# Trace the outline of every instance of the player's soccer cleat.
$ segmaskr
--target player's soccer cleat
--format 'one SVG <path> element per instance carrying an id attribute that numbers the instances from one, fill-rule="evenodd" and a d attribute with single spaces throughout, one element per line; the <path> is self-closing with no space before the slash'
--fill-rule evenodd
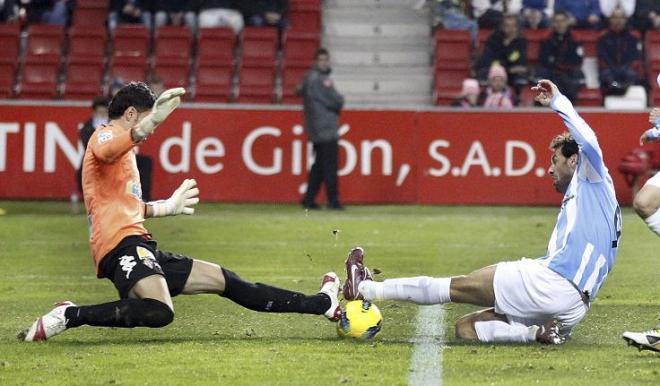
<path id="1" fill-rule="evenodd" d="M 65 301 L 57 304 L 50 312 L 39 318 L 28 328 L 20 332 L 17 336 L 19 340 L 28 342 L 39 341 L 44 341 L 66 330 L 68 321 L 65 317 L 65 311 L 68 307 L 75 306 L 75 304 L 69 301 Z"/>
<path id="2" fill-rule="evenodd" d="M 323 314 L 331 321 L 337 321 L 341 317 L 342 311 L 339 301 L 338 296 L 340 285 L 340 281 L 336 273 L 332 272 L 328 272 L 323 276 L 319 293 L 325 294 L 330 298 L 331 302 L 331 307 Z"/>
<path id="3" fill-rule="evenodd" d="M 560 330 L 561 326 L 556 320 L 551 320 L 540 326 L 536 334 L 536 340 L 541 343 L 546 344 L 557 345 L 561 344 L 565 342 L 565 337 L 560 334 Z"/>
<path id="4" fill-rule="evenodd" d="M 373 280 L 370 270 L 363 264 L 364 250 L 360 247 L 353 247 L 349 253 L 345 263 L 346 264 L 347 278 L 343 288 L 343 295 L 346 300 L 350 300 L 363 299 L 362 295 L 360 295 L 358 289 L 359 283 L 365 280 Z"/>
<path id="5" fill-rule="evenodd" d="M 657 352 L 660 352 L 660 329 L 656 329 L 643 332 L 631 332 L 627 331 L 623 333 L 622 337 L 628 344 L 636 347 L 640 350 L 649 350 Z"/>

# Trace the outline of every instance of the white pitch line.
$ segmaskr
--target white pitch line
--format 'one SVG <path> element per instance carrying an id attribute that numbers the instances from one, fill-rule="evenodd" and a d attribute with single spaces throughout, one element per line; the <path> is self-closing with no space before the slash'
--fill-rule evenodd
<path id="1" fill-rule="evenodd" d="M 437 386 L 442 385 L 442 356 L 444 332 L 444 310 L 441 304 L 431 306 L 421 306 L 416 319 L 416 334 L 413 340 L 414 344 L 408 380 L 408 385 L 415 386 Z"/>

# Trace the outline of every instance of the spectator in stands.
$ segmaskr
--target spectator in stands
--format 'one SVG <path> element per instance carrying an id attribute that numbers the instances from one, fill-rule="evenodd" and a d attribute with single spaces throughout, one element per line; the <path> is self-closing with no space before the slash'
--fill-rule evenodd
<path id="1" fill-rule="evenodd" d="M 540 61 L 537 77 L 542 79 L 544 78 L 553 81 L 572 102 L 575 103 L 579 87 L 584 83 L 584 75 L 581 70 L 583 58 L 583 51 L 581 45 L 573 39 L 570 29 L 570 24 L 569 15 L 563 11 L 557 11 L 552 18 L 552 33 L 549 38 L 541 42 L 539 57 Z"/>
<path id="2" fill-rule="evenodd" d="M 534 29 L 547 28 L 549 23 L 549 19 L 553 13 L 553 0 L 522 0 L 522 9 L 521 14 L 523 22 L 523 28 L 527 29 L 528 28 Z"/>
<path id="3" fill-rule="evenodd" d="M 0 0 L 0 23 L 11 22 L 16 20 L 18 16 L 18 6 L 16 0 Z"/>
<path id="4" fill-rule="evenodd" d="M 206 0 L 202 2 L 199 12 L 198 24 L 200 28 L 217 27 L 231 27 L 237 35 L 243 29 L 244 25 L 243 15 L 239 11 L 237 5 L 241 0 Z"/>
<path id="5" fill-rule="evenodd" d="M 504 109 L 511 109 L 514 105 L 514 94 L 511 88 L 507 84 L 507 74 L 505 68 L 498 64 L 493 64 L 490 68 L 488 76 L 488 85 L 482 97 L 482 106 L 487 108 Z"/>
<path id="6" fill-rule="evenodd" d="M 632 25 L 636 28 L 645 31 L 649 29 L 660 29 L 660 1 L 656 0 L 637 0 L 634 15 L 632 21 Z"/>
<path id="7" fill-rule="evenodd" d="M 315 64 L 305 76 L 299 91 L 303 101 L 305 128 L 310 142 L 312 142 L 315 154 L 315 161 L 309 173 L 307 190 L 302 201 L 303 207 L 309 209 L 319 209 L 319 205 L 315 201 L 315 197 L 320 189 L 321 183 L 325 184 L 328 209 L 344 209 L 339 199 L 337 171 L 338 167 L 338 147 L 339 133 L 338 118 L 344 103 L 344 98 L 334 87 L 333 81 L 329 77 L 331 70 L 328 51 L 322 47 L 315 53 Z"/>
<path id="8" fill-rule="evenodd" d="M 196 3 L 193 1 L 167 0 L 155 0 L 154 8 L 155 12 L 154 23 L 156 27 L 167 25 L 176 26 L 188 26 L 192 31 L 196 31 L 196 17 L 194 8 L 191 8 L 191 4 Z"/>
<path id="9" fill-rule="evenodd" d="M 146 0 L 111 0 L 110 5 L 110 11 L 108 19 L 108 25 L 110 30 L 114 30 L 118 24 L 142 24 L 151 30 L 152 26 L 152 13 L 150 9 L 150 3 Z"/>
<path id="10" fill-rule="evenodd" d="M 599 0 L 555 0 L 555 11 L 565 11 L 570 15 L 571 25 L 578 28 L 586 28 L 599 29 L 602 27 L 601 12 L 599 4 Z"/>
<path id="11" fill-rule="evenodd" d="M 285 17 L 288 7 L 288 0 L 244 0 L 239 3 L 239 9 L 243 15 L 245 23 L 252 26 L 270 26 L 282 29 L 286 26 Z"/>
<path id="12" fill-rule="evenodd" d="M 455 30 L 469 30 L 473 42 L 476 42 L 478 30 L 477 21 L 468 16 L 471 12 L 471 2 L 468 0 L 436 0 L 433 12 L 434 21 L 433 22 L 434 27 Z"/>
<path id="13" fill-rule="evenodd" d="M 104 96 L 99 96 L 93 99 L 92 104 L 93 115 L 83 124 L 79 131 L 79 138 L 83 146 L 83 156 L 88 144 L 89 140 L 97 127 L 108 122 L 108 111 L 109 99 Z M 79 192 L 83 193 L 81 177 L 82 179 L 82 161 L 81 159 L 80 166 L 76 172 L 76 179 Z"/>
<path id="14" fill-rule="evenodd" d="M 75 4 L 75 0 L 21 0 L 21 5 L 25 7 L 27 20 L 30 23 L 44 23 L 60 25 L 67 25 L 70 19 L 73 8 Z"/>
<path id="15" fill-rule="evenodd" d="M 599 64 L 599 75 L 602 89 L 606 95 L 623 95 L 629 86 L 638 82 L 638 75 L 640 67 L 641 51 L 641 44 L 638 38 L 633 35 L 626 27 L 627 20 L 623 9 L 617 8 L 609 19 L 609 29 L 604 35 L 600 37 L 597 43 L 597 49 Z"/>
<path id="16" fill-rule="evenodd" d="M 479 103 L 480 87 L 477 79 L 467 78 L 463 80 L 461 92 L 457 100 L 452 103 L 452 107 L 461 107 L 465 108 L 478 107 Z"/>
<path id="17" fill-rule="evenodd" d="M 606 18 L 610 18 L 615 9 L 619 8 L 623 10 L 625 14 L 626 18 L 630 18 L 634 14 L 636 2 L 636 0 L 599 0 L 599 5 L 602 15 Z"/>
<path id="18" fill-rule="evenodd" d="M 519 34 L 518 20 L 516 15 L 507 15 L 503 18 L 501 28 L 491 34 L 485 44 L 484 50 L 476 65 L 478 77 L 482 83 L 486 82 L 492 64 L 496 62 L 503 66 L 507 71 L 510 84 L 516 88 L 528 84 L 526 62 L 527 40 Z"/>
<path id="19" fill-rule="evenodd" d="M 521 0 L 472 0 L 473 13 L 478 22 L 479 28 L 490 29 L 495 29 L 500 26 L 505 15 L 518 15 L 521 10 Z"/>

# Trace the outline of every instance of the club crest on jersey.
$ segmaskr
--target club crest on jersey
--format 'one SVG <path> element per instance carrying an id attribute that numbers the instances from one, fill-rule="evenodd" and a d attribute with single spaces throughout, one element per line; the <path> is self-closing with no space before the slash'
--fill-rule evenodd
<path id="1" fill-rule="evenodd" d="M 113 139 L 113 135 L 112 131 L 108 130 L 102 130 L 104 131 L 100 131 L 98 135 L 98 143 L 99 145 L 104 143 Z"/>
<path id="2" fill-rule="evenodd" d="M 135 181 L 128 181 L 126 185 L 126 192 L 133 195 L 139 199 L 141 199 L 142 196 L 141 187 L 140 183 Z"/>
<path id="3" fill-rule="evenodd" d="M 143 264 L 151 269 L 153 269 L 156 267 L 160 268 L 160 266 L 157 262 L 152 252 L 145 248 L 140 246 L 139 245 L 136 249 L 136 250 L 138 257 Z"/>

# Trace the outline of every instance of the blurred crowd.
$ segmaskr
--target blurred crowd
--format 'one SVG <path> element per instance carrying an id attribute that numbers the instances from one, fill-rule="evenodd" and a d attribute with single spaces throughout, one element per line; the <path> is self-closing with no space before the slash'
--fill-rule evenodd
<path id="1" fill-rule="evenodd" d="M 596 50 L 598 77 L 603 95 L 623 95 L 630 85 L 642 85 L 648 87 L 642 64 L 643 52 L 642 42 L 647 30 L 660 29 L 660 1 L 655 0 L 431 0 L 434 28 L 466 30 L 470 32 L 476 53 L 473 59 L 472 73 L 473 78 L 464 80 L 461 95 L 454 105 L 498 107 L 507 108 L 517 104 L 521 89 L 541 78 L 547 78 L 555 82 L 574 103 L 580 88 L 585 85 L 585 76 L 582 70 L 584 51 L 582 44 L 574 36 L 574 30 L 598 31 Z M 528 42 L 525 36 L 526 30 L 544 30 L 548 33 L 540 43 L 538 58 L 532 64 L 528 59 Z M 492 31 L 483 42 L 479 42 L 479 31 Z"/>
<path id="2" fill-rule="evenodd" d="M 119 24 L 142 24 L 150 28 L 166 25 L 180 26 L 186 25 L 195 31 L 198 27 L 231 27 L 237 34 L 245 25 L 256 26 L 273 26 L 281 28 L 286 26 L 285 16 L 288 6 L 288 0 L 115 0 L 109 0 L 108 27 L 112 30 Z M 76 0 L 0 0 L 0 22 L 22 20 L 31 23 L 45 23 L 65 25 L 70 23 L 72 12 L 76 4 Z"/>

